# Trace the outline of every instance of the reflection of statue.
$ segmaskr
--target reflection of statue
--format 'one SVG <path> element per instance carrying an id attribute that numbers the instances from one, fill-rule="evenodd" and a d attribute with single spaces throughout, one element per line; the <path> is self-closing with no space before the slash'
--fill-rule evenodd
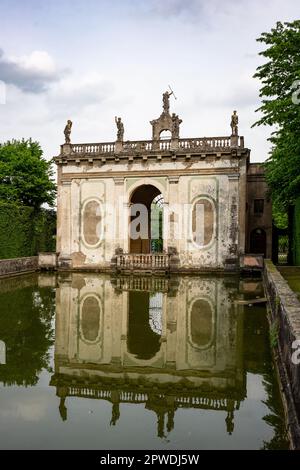
<path id="1" fill-rule="evenodd" d="M 234 412 L 232 411 L 228 411 L 226 419 L 225 419 L 227 431 L 229 435 L 233 435 L 232 434 L 234 430 Z"/>
<path id="2" fill-rule="evenodd" d="M 110 423 L 110 425 L 114 425 L 115 426 L 120 416 L 120 409 L 119 407 L 120 395 L 118 391 L 113 390 L 111 393 L 112 407 L 112 415 Z"/>
<path id="3" fill-rule="evenodd" d="M 65 143 L 70 144 L 71 140 L 70 135 L 71 137 L 72 121 L 70 120 L 68 120 L 64 130 L 65 139 Z"/>
<path id="4" fill-rule="evenodd" d="M 167 114 L 169 114 L 169 97 L 174 93 L 172 92 L 165 91 L 167 92 L 163 93 L 163 112 Z"/>
<path id="5" fill-rule="evenodd" d="M 67 407 L 65 405 L 65 397 L 61 397 L 60 399 L 60 403 L 59 408 L 60 415 L 63 421 L 66 421 L 67 419 Z"/>
<path id="6" fill-rule="evenodd" d="M 117 128 L 117 140 L 119 141 L 123 141 L 124 135 L 124 126 L 122 122 L 120 116 L 118 119 L 115 115 L 115 121 Z"/>
<path id="7" fill-rule="evenodd" d="M 236 114 L 237 112 L 235 109 L 231 118 L 231 123 L 232 135 L 238 135 L 238 115 Z"/>
<path id="8" fill-rule="evenodd" d="M 182 121 L 174 112 L 172 115 L 172 138 L 174 139 L 178 139 L 179 137 L 179 127 Z"/>
<path id="9" fill-rule="evenodd" d="M 110 424 L 111 425 L 115 426 L 120 416 L 120 414 L 119 403 L 114 403 L 112 406 L 112 415 L 111 419 Z"/>

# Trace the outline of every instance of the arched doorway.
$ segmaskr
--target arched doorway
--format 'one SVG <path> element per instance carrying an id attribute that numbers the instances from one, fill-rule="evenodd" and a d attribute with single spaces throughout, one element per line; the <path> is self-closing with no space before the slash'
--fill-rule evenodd
<path id="1" fill-rule="evenodd" d="M 257 228 L 253 230 L 252 231 L 250 235 L 250 252 L 254 254 L 262 254 L 266 256 L 266 231 L 260 228 Z"/>
<path id="2" fill-rule="evenodd" d="M 142 253 L 163 252 L 163 239 L 162 235 L 163 223 L 163 197 L 160 191 L 154 185 L 145 185 L 145 184 L 138 187 L 133 193 L 130 201 L 129 240 L 130 253 L 134 253 L 138 254 Z"/>

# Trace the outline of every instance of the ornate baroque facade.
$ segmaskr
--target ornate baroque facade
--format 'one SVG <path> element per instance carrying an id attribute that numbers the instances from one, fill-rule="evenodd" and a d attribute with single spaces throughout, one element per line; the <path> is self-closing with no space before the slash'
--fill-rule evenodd
<path id="1" fill-rule="evenodd" d="M 255 189 L 251 194 L 252 199 L 247 201 L 247 174 L 251 166 L 249 162 L 250 150 L 244 146 L 244 138 L 238 135 L 238 118 L 235 111 L 232 116 L 230 137 L 209 137 L 179 138 L 181 119 L 169 110 L 169 98 L 171 93 L 165 92 L 163 96 L 163 110 L 158 119 L 152 120 L 152 139 L 143 141 L 128 141 L 124 139 L 124 126 L 121 119 L 116 117 L 117 141 L 91 144 L 73 144 L 70 137 L 72 122 L 68 121 L 65 131 L 66 144 L 62 145 L 60 155 L 54 158 L 58 168 L 58 217 L 57 240 L 58 266 L 64 269 L 110 269 L 131 270 L 140 268 L 178 271 L 208 269 L 232 270 L 238 268 L 240 256 L 244 254 L 249 242 L 246 231 L 251 229 L 247 223 L 247 210 L 255 198 Z M 155 249 L 152 238 L 152 221 L 151 210 L 154 201 L 160 201 L 161 214 L 159 250 Z M 139 213 L 135 207 L 140 204 L 148 209 L 146 233 L 137 238 L 132 235 L 132 221 L 137 227 Z M 165 131 L 169 132 L 169 138 L 161 137 Z"/>

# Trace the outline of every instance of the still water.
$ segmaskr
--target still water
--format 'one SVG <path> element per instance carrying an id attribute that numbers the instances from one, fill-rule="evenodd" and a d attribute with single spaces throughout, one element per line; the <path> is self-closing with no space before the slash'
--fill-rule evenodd
<path id="1" fill-rule="evenodd" d="M 35 274 L 0 281 L 0 449 L 276 449 L 287 448 L 281 403 L 271 362 L 265 306 L 241 306 L 236 300 L 262 296 L 262 286 L 259 280 L 245 280 L 229 277 L 175 277 L 170 279 L 145 277 L 113 277 L 95 274 L 74 274 L 62 275 Z"/>

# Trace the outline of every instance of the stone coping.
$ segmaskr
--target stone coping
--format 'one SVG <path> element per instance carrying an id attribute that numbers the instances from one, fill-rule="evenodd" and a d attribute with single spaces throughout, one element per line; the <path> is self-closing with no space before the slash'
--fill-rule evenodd
<path id="1" fill-rule="evenodd" d="M 270 260 L 265 260 L 264 273 L 263 272 L 265 290 L 268 300 L 268 307 L 270 327 L 270 338 L 274 344 L 272 344 L 274 356 L 281 387 L 281 394 L 286 416 L 287 427 L 292 449 L 300 450 L 300 363 L 292 357 L 297 350 L 297 359 L 300 359 L 298 352 L 300 348 L 292 346 L 296 340 L 300 340 L 300 303 L 296 295 L 291 289 L 286 281 Z"/>
<path id="2" fill-rule="evenodd" d="M 265 270 L 269 281 L 271 281 L 274 289 L 277 295 L 278 302 L 279 302 L 286 315 L 286 318 L 291 329 L 296 339 L 300 339 L 300 303 L 295 292 L 291 289 L 288 283 L 270 260 L 265 260 Z"/>
<path id="3" fill-rule="evenodd" d="M 23 273 L 36 271 L 38 268 L 38 256 L 33 256 L 31 257 L 24 257 L 8 259 L 4 259 L 0 260 L 0 277 L 15 275 Z"/>

